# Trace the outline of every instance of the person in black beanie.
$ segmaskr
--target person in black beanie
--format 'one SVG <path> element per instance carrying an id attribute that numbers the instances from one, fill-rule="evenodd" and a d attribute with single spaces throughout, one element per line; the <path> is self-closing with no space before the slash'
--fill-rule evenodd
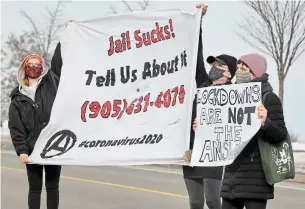
<path id="1" fill-rule="evenodd" d="M 237 59 L 234 57 L 229 55 L 223 54 L 222 54 L 215 57 L 213 56 L 209 56 L 206 61 L 212 66 L 209 72 L 209 77 L 213 85 L 219 85 L 232 84 L 232 79 L 234 78 L 237 67 Z"/>
<path id="2" fill-rule="evenodd" d="M 184 179 L 189 196 L 190 209 L 203 209 L 206 197 L 206 203 L 209 209 L 221 209 L 221 204 L 220 191 L 223 172 L 223 167 L 197 167 L 183 166 L 183 173 Z M 218 85 L 231 84 L 231 80 L 235 75 L 237 67 L 237 58 L 227 55 L 220 55 L 215 57 L 211 56 L 207 57 L 207 62 L 212 65 L 208 75 L 204 65 L 202 41 L 202 29 L 200 24 L 200 29 L 198 49 L 196 73 L 196 84 L 197 88 L 207 87 L 213 85 Z M 196 95 L 193 102 L 192 121 L 194 121 L 193 128 L 191 128 L 190 141 L 190 148 L 185 152 L 184 157 L 188 162 L 191 158 L 191 150 L 193 149 L 195 134 L 194 130 L 197 128 L 196 115 Z M 202 17 L 205 13 L 207 6 L 203 5 L 197 5 L 197 8 L 203 7 L 204 9 Z"/>

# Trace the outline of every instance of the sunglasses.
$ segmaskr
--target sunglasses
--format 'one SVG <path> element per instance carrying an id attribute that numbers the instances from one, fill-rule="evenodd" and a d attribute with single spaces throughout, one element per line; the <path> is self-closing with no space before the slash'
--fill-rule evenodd
<path id="1" fill-rule="evenodd" d="M 28 63 L 27 62 L 26 67 L 34 68 L 33 67 L 37 68 L 40 67 L 41 69 L 42 65 L 41 63 Z"/>

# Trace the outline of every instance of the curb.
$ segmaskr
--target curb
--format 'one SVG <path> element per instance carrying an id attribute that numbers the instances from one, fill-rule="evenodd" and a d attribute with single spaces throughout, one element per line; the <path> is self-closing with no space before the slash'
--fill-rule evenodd
<path id="1" fill-rule="evenodd" d="M 296 174 L 294 179 L 289 179 L 285 181 L 289 182 L 298 183 L 305 184 L 305 174 L 299 173 Z"/>
<path id="2" fill-rule="evenodd" d="M 297 172 L 295 175 L 294 179 L 290 179 L 284 180 L 287 182 L 291 182 L 296 183 L 305 184 L 305 173 Z M 154 165 L 152 166 L 156 166 L 171 169 L 169 168 L 175 169 L 179 169 L 183 166 L 179 165 L 170 165 L 164 164 L 166 165 Z"/>

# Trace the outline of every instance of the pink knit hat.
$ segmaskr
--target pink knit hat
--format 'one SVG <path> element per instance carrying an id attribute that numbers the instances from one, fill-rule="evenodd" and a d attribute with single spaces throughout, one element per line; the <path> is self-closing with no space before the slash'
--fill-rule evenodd
<path id="1" fill-rule="evenodd" d="M 258 78 L 263 76 L 266 72 L 267 68 L 267 61 L 263 56 L 253 53 L 251 54 L 247 54 L 240 57 L 238 61 L 241 61 L 247 65 L 255 76 Z"/>

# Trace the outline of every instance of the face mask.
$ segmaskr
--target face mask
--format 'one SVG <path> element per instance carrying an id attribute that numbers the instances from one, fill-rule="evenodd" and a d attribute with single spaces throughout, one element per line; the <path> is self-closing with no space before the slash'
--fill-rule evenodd
<path id="1" fill-rule="evenodd" d="M 236 81 L 238 84 L 243 83 L 247 83 L 251 81 L 250 72 L 248 71 L 238 71 L 240 70 L 236 71 L 235 75 L 236 77 Z"/>
<path id="2" fill-rule="evenodd" d="M 213 81 L 217 80 L 223 77 L 223 72 L 224 74 L 225 70 L 217 68 L 214 64 L 209 72 L 209 78 Z"/>
<path id="3" fill-rule="evenodd" d="M 42 67 L 26 67 L 25 70 L 26 75 L 30 78 L 35 79 L 39 77 L 41 75 L 42 71 Z"/>

